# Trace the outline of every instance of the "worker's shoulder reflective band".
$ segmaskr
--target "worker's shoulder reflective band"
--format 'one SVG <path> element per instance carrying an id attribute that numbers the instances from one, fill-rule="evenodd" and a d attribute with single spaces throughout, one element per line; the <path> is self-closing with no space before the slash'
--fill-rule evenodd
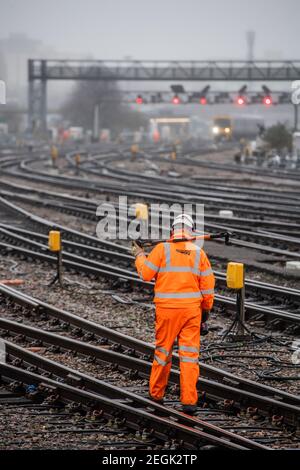
<path id="1" fill-rule="evenodd" d="M 184 356 L 180 356 L 180 359 L 179 357 L 180 362 L 198 363 L 199 361 L 199 359 L 197 358 L 193 358 Z"/>
<path id="2" fill-rule="evenodd" d="M 160 273 L 171 272 L 190 272 L 195 274 L 200 275 L 200 271 L 197 269 L 192 268 L 187 266 L 182 267 L 180 266 L 173 266 L 175 267 L 170 267 L 160 268 L 159 271 Z"/>
<path id="3" fill-rule="evenodd" d="M 212 274 L 213 274 L 213 270 L 210 268 L 204 271 L 200 272 L 200 275 L 204 277 L 204 276 L 208 276 Z"/>
<path id="4" fill-rule="evenodd" d="M 164 243 L 164 247 L 166 262 L 166 267 L 170 267 L 171 257 L 171 248 L 169 243 Z"/>
<path id="5" fill-rule="evenodd" d="M 198 270 L 200 262 L 201 252 L 201 248 L 196 245 L 195 244 L 196 249 L 196 253 L 194 267 L 195 270 Z"/>
<path id="6" fill-rule="evenodd" d="M 197 292 L 179 293 L 167 293 L 155 292 L 155 297 L 160 298 L 165 298 L 170 299 L 172 298 L 177 299 L 196 298 L 200 298 L 201 296 L 201 292 L 199 291 Z"/>
<path id="7" fill-rule="evenodd" d="M 145 260 L 144 264 L 148 267 L 156 272 L 160 271 L 159 270 L 159 267 L 158 267 L 151 262 L 147 260 Z"/>
<path id="8" fill-rule="evenodd" d="M 214 294 L 214 289 L 209 289 L 205 290 L 203 290 L 200 292 L 204 295 Z"/>
<path id="9" fill-rule="evenodd" d="M 178 347 L 179 352 L 180 351 L 189 352 L 193 352 L 198 354 L 199 353 L 199 349 L 197 347 L 181 345 L 181 346 Z"/>
<path id="10" fill-rule="evenodd" d="M 201 274 L 199 268 L 200 259 L 201 253 L 201 249 L 195 245 L 196 249 L 196 254 L 195 258 L 194 265 L 193 267 L 189 266 L 171 266 L 171 247 L 170 243 L 164 243 L 164 247 L 166 263 L 166 267 L 161 267 L 159 268 L 159 272 L 163 273 L 168 272 L 190 272 L 194 274 L 199 275 Z"/>

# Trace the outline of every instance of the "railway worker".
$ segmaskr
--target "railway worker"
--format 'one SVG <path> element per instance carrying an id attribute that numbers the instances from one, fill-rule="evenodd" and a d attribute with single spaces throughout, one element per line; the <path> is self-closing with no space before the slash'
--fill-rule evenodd
<path id="1" fill-rule="evenodd" d="M 149 392 L 152 400 L 162 403 L 171 367 L 172 350 L 174 342 L 177 337 L 180 365 L 180 398 L 183 409 L 186 413 L 193 414 L 196 410 L 198 398 L 196 385 L 199 375 L 199 356 L 201 319 L 207 321 L 214 299 L 214 287 L 215 281 L 210 263 L 204 251 L 194 242 L 189 240 L 196 240 L 193 236 L 194 224 L 192 218 L 186 214 L 181 214 L 174 219 L 171 236 L 168 242 L 157 244 L 147 257 L 142 249 L 134 241 L 133 246 L 133 252 L 136 257 L 135 263 L 138 273 L 143 280 L 148 281 L 155 278 L 155 290 L 156 318 L 155 322 L 156 342 L 155 353 L 151 371 Z"/>

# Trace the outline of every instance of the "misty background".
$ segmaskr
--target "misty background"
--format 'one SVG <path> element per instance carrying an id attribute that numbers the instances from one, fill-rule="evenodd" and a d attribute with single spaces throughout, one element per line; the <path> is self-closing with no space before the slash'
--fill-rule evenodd
<path id="1" fill-rule="evenodd" d="M 7 82 L 8 103 L 27 108 L 27 58 L 68 59 L 149 59 L 176 60 L 247 59 L 246 31 L 253 30 L 255 34 L 254 59 L 282 60 L 300 58 L 299 46 L 300 40 L 299 20 L 300 16 L 300 2 L 296 0 L 232 0 L 211 2 L 202 0 L 154 0 L 150 2 L 142 0 L 20 0 L 0 0 L 0 78 Z M 48 89 L 48 108 L 54 112 L 67 104 L 68 97 L 75 85 L 71 82 L 50 82 Z M 245 112 L 252 113 L 262 112 L 270 115 L 273 120 L 292 118 L 290 106 L 279 106 L 271 111 L 253 106 Z M 169 84 L 145 84 L 120 84 L 127 89 L 150 88 L 168 89 Z M 212 84 L 213 89 L 238 88 L 237 84 Z M 290 90 L 290 83 L 273 84 L 273 89 Z M 190 90 L 202 88 L 205 84 L 190 84 L 185 87 Z M 208 115 L 216 112 L 217 108 L 213 106 L 202 111 Z M 201 112 L 190 106 L 190 112 Z M 257 89 L 260 84 L 251 84 L 252 88 Z M 226 111 L 224 104 L 221 109 Z"/>

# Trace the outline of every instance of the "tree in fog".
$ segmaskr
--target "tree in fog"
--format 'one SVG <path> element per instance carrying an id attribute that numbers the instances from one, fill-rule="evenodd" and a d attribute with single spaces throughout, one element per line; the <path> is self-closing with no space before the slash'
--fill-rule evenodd
<path id="1" fill-rule="evenodd" d="M 264 136 L 264 140 L 266 141 L 270 148 L 280 150 L 286 148 L 290 151 L 292 147 L 292 136 L 291 132 L 287 129 L 286 125 L 282 123 L 278 123 L 268 128 Z"/>
<path id="2" fill-rule="evenodd" d="M 142 126 L 146 126 L 146 119 L 145 115 L 139 112 L 131 110 L 127 105 L 121 103 L 121 94 L 114 82 L 102 81 L 81 81 L 76 83 L 75 87 L 67 99 L 62 108 L 62 116 L 73 126 L 79 126 L 88 129 L 93 129 L 94 111 L 96 105 L 99 105 L 99 128 L 106 128 L 111 130 L 116 134 L 125 128 L 135 130 Z"/>

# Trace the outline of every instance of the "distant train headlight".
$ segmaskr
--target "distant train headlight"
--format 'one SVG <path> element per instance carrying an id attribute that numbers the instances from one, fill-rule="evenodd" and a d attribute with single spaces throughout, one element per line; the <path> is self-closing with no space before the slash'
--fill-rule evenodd
<path id="1" fill-rule="evenodd" d="M 231 132 L 230 128 L 226 127 L 225 129 L 225 133 L 228 134 Z"/>
<path id="2" fill-rule="evenodd" d="M 216 135 L 219 134 L 219 127 L 215 126 L 214 126 L 212 130 L 214 132 L 212 133 Z"/>

